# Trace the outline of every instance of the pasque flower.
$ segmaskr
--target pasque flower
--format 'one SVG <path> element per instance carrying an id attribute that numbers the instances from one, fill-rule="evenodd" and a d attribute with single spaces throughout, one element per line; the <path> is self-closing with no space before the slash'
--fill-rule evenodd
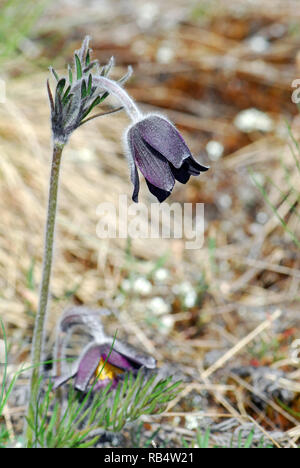
<path id="1" fill-rule="evenodd" d="M 104 332 L 103 327 L 99 319 L 99 312 L 91 310 L 85 307 L 74 307 L 67 310 L 60 323 L 60 332 L 70 332 L 70 329 L 78 325 L 85 326 L 93 337 L 92 342 L 88 344 L 70 370 L 63 372 L 60 376 L 56 376 L 55 383 L 55 389 L 74 377 L 74 387 L 80 391 L 86 391 L 92 382 L 94 391 L 107 386 L 111 381 L 113 389 L 116 385 L 124 372 L 131 372 L 136 373 L 140 368 L 153 369 L 157 366 L 154 358 L 137 350 L 128 344 L 108 336 Z M 103 314 L 103 309 L 99 311 Z M 60 357 L 60 353 L 55 357 Z"/>
<path id="2" fill-rule="evenodd" d="M 128 129 L 126 138 L 128 147 L 128 155 L 131 167 L 131 179 L 134 186 L 133 197 L 133 201 L 138 202 L 139 184 L 139 177 L 137 169 L 138 167 L 145 178 L 150 192 L 155 195 L 159 202 L 164 201 L 171 193 L 176 180 L 184 184 L 187 183 L 191 175 L 198 176 L 200 173 L 208 170 L 208 168 L 198 163 L 193 157 L 183 138 L 173 124 L 166 119 L 158 115 L 152 114 L 147 116 L 143 116 Z"/>
<path id="3" fill-rule="evenodd" d="M 30 399 L 28 407 L 28 418 L 36 419 L 37 411 L 36 402 L 38 398 L 40 367 L 43 357 L 46 318 L 49 303 L 53 256 L 60 169 L 63 151 L 72 132 L 93 118 L 123 109 L 127 112 L 133 122 L 127 133 L 128 156 L 131 168 L 131 178 L 134 185 L 133 199 L 138 202 L 139 182 L 137 167 L 141 170 L 152 193 L 162 202 L 170 194 L 176 180 L 186 184 L 191 175 L 197 175 L 208 169 L 195 161 L 181 136 L 174 126 L 165 118 L 155 115 L 144 116 L 121 85 L 132 75 L 130 66 L 126 75 L 118 81 L 110 80 L 109 74 L 114 62 L 112 58 L 106 66 L 101 68 L 96 60 L 91 60 L 91 50 L 89 46 L 89 37 L 85 37 L 81 47 L 74 55 L 74 67 L 69 66 L 67 77 L 59 77 L 54 68 L 50 68 L 57 82 L 55 92 L 53 96 L 48 80 L 47 87 L 51 112 L 51 122 L 53 141 L 53 149 L 51 166 L 42 273 L 38 309 L 36 314 L 32 347 L 32 372 L 30 384 Z M 114 386 L 119 379 L 122 372 L 135 371 L 142 367 L 150 369 L 155 368 L 155 359 L 137 351 L 127 345 L 105 335 L 100 325 L 91 324 L 91 314 L 84 311 L 74 314 L 67 313 L 60 325 L 60 335 L 78 322 L 88 324 L 90 331 L 94 338 L 76 362 L 70 372 L 62 372 L 62 364 L 59 358 L 63 356 L 64 342 L 59 337 L 56 349 L 57 363 L 56 385 L 62 384 L 74 375 L 76 388 L 85 391 L 94 375 L 98 379 L 96 388 L 107 384 L 112 379 Z M 116 97 L 122 106 L 102 114 L 90 115 L 94 108 L 110 95 Z M 36 439 L 31 424 L 27 428 L 28 446 Z"/>
<path id="4" fill-rule="evenodd" d="M 54 99 L 48 81 L 47 86 L 51 110 L 51 116 L 52 130 L 54 142 L 64 145 L 74 130 L 93 118 L 110 113 L 125 109 L 133 121 L 126 134 L 127 153 L 131 169 L 131 179 L 134 185 L 133 200 L 138 202 L 139 182 L 138 167 L 145 178 L 150 191 L 162 203 L 171 193 L 176 180 L 184 184 L 188 181 L 191 175 L 196 176 L 209 169 L 195 160 L 181 135 L 172 123 L 165 118 L 154 114 L 144 116 L 122 86 L 132 74 L 131 66 L 128 71 L 118 82 L 108 78 L 115 61 L 111 58 L 107 65 L 101 68 L 97 60 L 91 61 L 91 50 L 89 46 L 89 37 L 87 36 L 84 40 L 80 49 L 74 53 L 74 69 L 68 66 L 68 77 L 60 78 L 53 68 L 50 68 L 57 82 Z M 114 95 L 123 105 L 105 113 L 89 116 L 93 109 L 105 100 L 110 94 Z"/>
<path id="5" fill-rule="evenodd" d="M 89 37 L 85 37 L 81 47 L 74 55 L 74 67 L 68 66 L 68 77 L 59 77 L 54 68 L 50 68 L 57 82 L 54 97 L 48 81 L 47 87 L 50 104 L 53 146 L 46 225 L 42 275 L 38 308 L 36 315 L 32 348 L 32 372 L 30 386 L 30 400 L 27 414 L 36 416 L 40 369 L 39 365 L 43 358 L 44 332 L 50 294 L 50 287 L 52 268 L 60 169 L 63 150 L 74 130 L 93 118 L 123 109 L 127 112 L 133 122 L 126 133 L 127 153 L 131 169 L 131 179 L 134 185 L 133 200 L 138 202 L 139 184 L 138 167 L 144 176 L 150 190 L 160 202 L 166 199 L 172 191 L 176 180 L 185 184 L 192 175 L 196 176 L 209 169 L 196 162 L 181 135 L 167 119 L 158 115 L 143 115 L 132 99 L 121 85 L 132 75 L 130 66 L 126 75 L 118 81 L 110 80 L 109 74 L 114 63 L 112 58 L 106 66 L 101 68 L 96 60 L 91 60 L 91 50 L 89 46 Z M 128 345 L 105 335 L 103 331 L 99 334 L 99 326 L 95 325 L 94 330 L 89 327 L 94 339 L 81 355 L 70 372 L 57 372 L 57 386 L 74 376 L 76 389 L 85 390 L 94 376 L 98 379 L 96 388 L 107 384 L 107 380 L 113 380 L 113 386 L 118 381 L 122 372 L 135 371 L 142 367 L 152 369 L 156 366 L 154 359 L 135 350 Z M 110 95 L 115 96 L 122 106 L 102 114 L 90 115 L 93 110 Z M 60 332 L 64 333 L 64 328 L 72 327 L 78 318 L 78 312 L 74 316 L 67 314 L 60 326 Z M 92 323 L 90 313 L 82 312 L 80 322 Z M 28 424 L 27 433 L 29 446 L 34 439 L 32 427 Z M 56 353 L 62 355 L 63 346 L 59 340 Z M 56 368 L 61 371 L 59 363 Z"/>
<path id="6" fill-rule="evenodd" d="M 129 160 L 131 171 L 131 179 L 134 185 L 133 200 L 138 202 L 139 184 L 138 167 L 145 178 L 150 191 L 162 203 L 171 193 L 176 180 L 184 184 L 188 181 L 191 175 L 196 176 L 209 169 L 195 161 L 188 147 L 180 134 L 173 124 L 163 117 L 155 114 L 143 115 L 122 86 L 132 74 L 131 66 L 128 71 L 118 82 L 108 78 L 114 63 L 113 57 L 108 64 L 101 69 L 97 60 L 91 61 L 91 50 L 89 46 L 89 37 L 87 36 L 84 40 L 80 49 L 74 53 L 74 67 L 68 67 L 68 77 L 60 78 L 53 68 L 50 68 L 57 82 L 54 99 L 48 81 L 47 86 L 51 110 L 51 118 L 53 138 L 55 143 L 64 145 L 74 130 L 93 118 L 124 109 L 133 121 L 126 134 L 127 155 Z M 89 116 L 93 109 L 105 100 L 110 94 L 114 95 L 123 105 L 108 112 Z"/>

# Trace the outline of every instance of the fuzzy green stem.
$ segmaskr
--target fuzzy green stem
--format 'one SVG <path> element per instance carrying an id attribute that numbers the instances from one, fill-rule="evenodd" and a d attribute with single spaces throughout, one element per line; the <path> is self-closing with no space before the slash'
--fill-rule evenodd
<path id="1" fill-rule="evenodd" d="M 49 297 L 49 293 L 53 256 L 53 252 L 55 229 L 55 225 L 57 205 L 59 178 L 62 152 L 65 145 L 59 143 L 54 143 L 51 170 L 48 206 L 46 226 L 42 279 L 40 291 L 39 304 L 35 322 L 32 350 L 32 360 L 33 368 L 30 386 L 30 397 L 28 418 L 32 421 L 34 421 L 36 411 L 35 410 L 38 399 L 38 391 L 40 371 L 39 368 L 43 358 L 43 351 L 45 328 L 46 316 Z M 32 430 L 28 424 L 27 432 L 28 444 L 31 446 L 34 435 Z"/>

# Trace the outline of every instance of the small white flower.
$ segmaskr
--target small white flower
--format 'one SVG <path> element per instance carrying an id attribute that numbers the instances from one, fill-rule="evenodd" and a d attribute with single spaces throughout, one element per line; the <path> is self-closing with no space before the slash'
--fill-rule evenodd
<path id="1" fill-rule="evenodd" d="M 190 430 L 192 430 L 198 428 L 199 422 L 197 417 L 193 415 L 187 415 L 185 416 L 186 424 L 186 428 Z"/>
<path id="2" fill-rule="evenodd" d="M 229 194 L 223 194 L 219 197 L 218 202 L 219 204 L 222 209 L 227 209 L 231 207 L 232 203 L 232 199 Z"/>
<path id="3" fill-rule="evenodd" d="M 197 299 L 197 293 L 191 283 L 187 282 L 184 282 L 178 285 L 174 285 L 172 289 L 174 294 L 181 296 L 182 298 L 183 305 L 188 308 L 194 307 L 196 303 Z"/>
<path id="4" fill-rule="evenodd" d="M 150 281 L 143 277 L 138 277 L 138 278 L 132 281 L 128 279 L 124 279 L 122 282 L 121 286 L 123 290 L 123 291 L 128 292 L 132 291 L 137 294 L 139 294 L 143 296 L 146 296 L 150 294 L 152 289 L 152 285 Z"/>
<path id="5" fill-rule="evenodd" d="M 170 315 L 166 315 L 161 318 L 161 323 L 162 327 L 160 329 L 161 333 L 167 335 L 172 329 L 174 325 L 174 320 L 172 316 Z"/>
<path id="6" fill-rule="evenodd" d="M 219 160 L 222 155 L 223 155 L 224 149 L 223 145 L 220 142 L 212 140 L 208 142 L 206 146 L 206 150 L 210 159 L 213 161 L 215 161 Z"/>
<path id="7" fill-rule="evenodd" d="M 170 313 L 170 305 L 165 302 L 161 297 L 155 297 L 149 301 L 148 306 L 149 311 L 156 315 L 162 315 Z"/>
<path id="8" fill-rule="evenodd" d="M 247 133 L 255 131 L 269 132 L 273 130 L 274 126 L 272 119 L 265 113 L 254 108 L 250 108 L 242 111 L 238 113 L 234 121 L 236 127 L 243 132 Z"/>
<path id="9" fill-rule="evenodd" d="M 183 302 L 184 302 L 185 307 L 190 308 L 194 307 L 196 303 L 197 299 L 197 294 L 195 290 L 191 290 L 186 294 Z"/>
<path id="10" fill-rule="evenodd" d="M 171 48 L 167 46 L 163 46 L 159 48 L 156 55 L 156 58 L 159 63 L 166 64 L 171 63 L 174 57 L 174 50 Z"/>
<path id="11" fill-rule="evenodd" d="M 169 273 L 167 269 L 163 268 L 159 268 L 154 274 L 154 279 L 159 282 L 163 282 L 169 277 Z"/>
<path id="12" fill-rule="evenodd" d="M 134 292 L 142 295 L 145 296 L 149 295 L 152 289 L 152 285 L 150 282 L 150 281 L 143 277 L 140 277 L 136 279 L 133 284 L 133 290 Z"/>
<path id="13" fill-rule="evenodd" d="M 270 46 L 270 44 L 268 40 L 263 36 L 256 35 L 258 36 L 253 36 L 249 41 L 249 45 L 251 50 L 256 53 L 263 53 L 267 51 Z"/>
<path id="14" fill-rule="evenodd" d="M 142 28 L 142 29 L 151 27 L 154 22 L 156 19 L 159 13 L 159 7 L 153 3 L 151 2 L 146 2 L 142 4 L 137 13 L 137 22 L 138 26 Z"/>

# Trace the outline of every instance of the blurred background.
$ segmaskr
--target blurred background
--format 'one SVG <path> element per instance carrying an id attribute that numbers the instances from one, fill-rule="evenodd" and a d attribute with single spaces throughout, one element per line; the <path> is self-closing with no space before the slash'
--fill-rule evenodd
<path id="1" fill-rule="evenodd" d="M 102 202 L 118 203 L 119 194 L 131 195 L 132 189 L 121 137 L 128 124 L 127 116 L 121 113 L 93 121 L 76 131 L 64 153 L 52 288 L 52 301 L 48 324 L 48 351 L 52 349 L 56 323 L 65 307 L 71 304 L 108 307 L 113 313 L 104 319 L 106 329 L 156 357 L 160 368 L 184 380 L 184 392 L 164 416 L 143 419 L 139 428 L 140 440 L 129 428 L 110 442 L 119 446 L 141 444 L 154 434 L 158 445 L 182 446 L 182 437 L 189 445 L 200 431 L 210 428 L 214 445 L 228 445 L 240 429 L 255 428 L 254 442 L 258 444 L 262 437 L 271 445 L 295 447 L 300 434 L 299 327 L 300 236 L 299 231 L 300 122 L 297 104 L 291 99 L 298 86 L 293 81 L 300 77 L 300 10 L 298 0 L 206 0 L 72 0 L 42 1 L 0 0 L 0 72 L 2 96 L 0 108 L 0 314 L 5 324 L 10 346 L 9 365 L 12 372 L 30 359 L 30 348 L 40 277 L 51 148 L 51 137 L 46 86 L 50 64 L 62 75 L 85 35 L 90 34 L 94 57 L 104 64 L 114 55 L 116 62 L 112 78 L 120 78 L 131 64 L 135 73 L 125 87 L 145 111 L 156 110 L 167 116 L 181 131 L 196 158 L 211 167 L 208 172 L 184 185 L 177 184 L 168 202 L 205 203 L 205 244 L 200 250 L 185 250 L 185 239 L 99 239 L 96 232 L 98 222 L 97 207 Z M 16 433 L 24 402 L 16 397 L 12 403 L 9 419 Z M 155 200 L 142 183 L 140 201 L 148 204 Z M 116 103 L 105 100 L 107 110 Z"/>

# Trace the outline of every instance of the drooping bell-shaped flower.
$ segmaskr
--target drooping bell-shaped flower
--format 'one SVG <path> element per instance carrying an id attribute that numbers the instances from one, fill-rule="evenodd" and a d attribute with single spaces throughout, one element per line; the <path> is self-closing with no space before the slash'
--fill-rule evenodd
<path id="1" fill-rule="evenodd" d="M 198 163 L 193 157 L 189 149 L 181 135 L 172 123 L 163 117 L 154 114 L 150 114 L 133 123 L 128 129 L 126 137 L 131 167 L 131 179 L 134 185 L 133 201 L 138 202 L 139 184 L 138 167 L 145 178 L 150 192 L 161 202 L 165 200 L 171 193 L 176 180 L 184 184 L 187 183 L 191 175 L 197 176 L 202 172 L 206 172 L 208 168 Z"/>
<path id="2" fill-rule="evenodd" d="M 153 369 L 157 366 L 154 358 L 137 350 L 130 345 L 115 338 L 110 337 L 105 334 L 101 323 L 99 319 L 99 312 L 91 310 L 85 307 L 72 307 L 65 312 L 60 322 L 60 331 L 65 333 L 70 332 L 71 328 L 80 325 L 86 327 L 93 337 L 93 341 L 83 350 L 77 361 L 73 364 L 71 369 L 61 373 L 61 375 L 56 376 L 54 387 L 57 388 L 74 377 L 74 385 L 77 390 L 85 392 L 91 383 L 94 391 L 106 386 L 112 382 L 112 388 L 114 388 L 124 373 L 129 372 L 136 373 L 140 368 Z"/>

